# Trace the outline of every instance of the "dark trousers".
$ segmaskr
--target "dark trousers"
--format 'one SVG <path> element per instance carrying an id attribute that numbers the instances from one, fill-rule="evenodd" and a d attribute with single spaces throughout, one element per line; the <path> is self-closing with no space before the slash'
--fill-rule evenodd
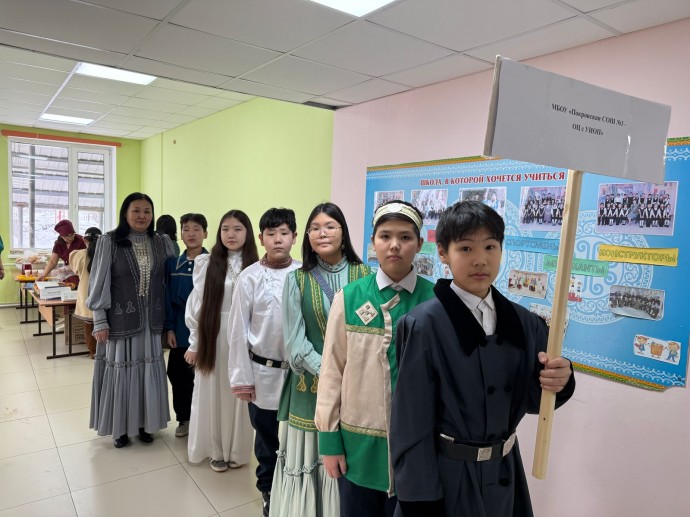
<path id="1" fill-rule="evenodd" d="M 248 404 L 251 424 L 255 430 L 255 434 L 254 451 L 258 462 L 258 466 L 256 472 L 257 481 L 256 485 L 259 491 L 264 492 L 270 492 L 272 484 L 277 458 L 277 451 L 279 447 L 279 426 L 277 418 L 277 410 L 269 410 L 261 409 L 253 403 Z"/>
<path id="2" fill-rule="evenodd" d="M 338 480 L 340 496 L 340 517 L 393 517 L 398 499 L 394 497 L 389 498 L 386 492 L 363 487 L 353 483 L 342 475 Z"/>
<path id="3" fill-rule="evenodd" d="M 167 375 L 172 386 L 173 406 L 176 416 L 178 422 L 190 421 L 190 416 L 195 373 L 194 372 L 194 367 L 185 362 L 184 355 L 188 348 L 171 348 L 169 352 L 167 370 Z"/>

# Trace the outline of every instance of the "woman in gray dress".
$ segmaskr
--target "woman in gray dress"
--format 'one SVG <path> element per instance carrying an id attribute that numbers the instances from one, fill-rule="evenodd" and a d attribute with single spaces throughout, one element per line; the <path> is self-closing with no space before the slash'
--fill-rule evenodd
<path id="1" fill-rule="evenodd" d="M 129 443 L 128 435 L 138 434 L 140 442 L 149 443 L 153 441 L 152 433 L 166 427 L 169 420 L 166 373 L 161 344 L 164 316 L 164 261 L 174 255 L 172 244 L 168 237 L 154 233 L 154 209 L 152 200 L 143 193 L 132 193 L 125 199 L 120 210 L 118 227 L 98 240 L 90 274 L 89 293 L 86 304 L 93 311 L 94 335 L 98 343 L 96 353 L 92 391 L 90 425 L 100 436 L 113 435 L 115 448 L 121 448 Z"/>

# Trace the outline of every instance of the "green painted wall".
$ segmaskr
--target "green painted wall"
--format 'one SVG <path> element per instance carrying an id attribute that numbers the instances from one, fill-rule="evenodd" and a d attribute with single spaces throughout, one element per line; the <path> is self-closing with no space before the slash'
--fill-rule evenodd
<path id="1" fill-rule="evenodd" d="M 118 142 L 123 145 L 116 150 L 116 214 L 119 210 L 120 203 L 130 192 L 141 190 L 141 170 L 142 162 L 140 141 L 86 134 L 66 132 L 0 124 L 0 129 L 55 135 L 61 136 Z M 6 258 L 9 252 L 10 204 L 8 145 L 8 138 L 0 137 L 0 185 L 5 185 L 5 188 L 0 188 L 0 233 L 3 237 L 6 249 L 2 254 L 3 262 L 13 267 Z M 16 285 L 9 274 L 13 269 L 7 269 L 8 277 L 0 283 L 0 304 L 17 302 L 17 292 Z"/>
<path id="2" fill-rule="evenodd" d="M 230 209 L 241 209 L 249 215 L 257 233 L 259 217 L 267 209 L 276 205 L 291 208 L 296 211 L 299 237 L 293 256 L 299 258 L 302 233 L 306 219 L 314 206 L 330 197 L 333 111 L 266 99 L 255 99 L 149 139 L 142 144 L 142 189 L 154 198 L 157 216 L 167 212 L 177 218 L 187 212 L 202 212 L 209 222 L 209 238 L 205 245 L 210 248 L 213 244 L 220 217 Z"/>
<path id="3" fill-rule="evenodd" d="M 162 194 L 161 190 L 162 180 L 162 144 L 162 136 L 160 134 L 143 141 L 141 147 L 141 168 L 142 172 L 141 185 L 142 192 L 146 193 L 153 199 L 157 213 L 162 206 Z"/>

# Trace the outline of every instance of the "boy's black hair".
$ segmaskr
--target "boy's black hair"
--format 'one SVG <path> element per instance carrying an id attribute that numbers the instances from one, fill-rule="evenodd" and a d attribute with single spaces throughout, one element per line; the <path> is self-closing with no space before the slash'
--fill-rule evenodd
<path id="1" fill-rule="evenodd" d="M 286 208 L 270 208 L 262 215 L 259 224 L 260 232 L 262 233 L 267 229 L 276 228 L 286 223 L 288 227 L 293 234 L 296 232 L 296 222 L 295 213 L 293 210 Z"/>
<path id="2" fill-rule="evenodd" d="M 198 224 L 202 227 L 203 231 L 206 232 L 208 224 L 206 219 L 204 215 L 199 213 L 188 213 L 181 216 L 180 221 L 180 229 L 185 224 L 192 222 Z"/>
<path id="3" fill-rule="evenodd" d="M 451 242 L 461 240 L 483 228 L 487 230 L 502 246 L 504 240 L 505 224 L 501 216 L 492 208 L 480 201 L 467 200 L 456 203 L 443 211 L 436 228 L 436 244 L 447 251 Z"/>
<path id="4" fill-rule="evenodd" d="M 410 217 L 401 213 L 388 213 L 383 215 L 373 223 L 373 235 L 375 235 L 377 229 L 381 224 L 391 220 L 403 221 L 412 224 L 417 239 L 421 239 L 420 229 Z M 381 204 L 375 211 L 384 206 L 394 203 L 406 205 L 415 211 L 418 216 L 420 221 L 423 223 L 424 217 L 420 210 L 412 204 L 408 202 L 400 200 L 392 200 Z"/>

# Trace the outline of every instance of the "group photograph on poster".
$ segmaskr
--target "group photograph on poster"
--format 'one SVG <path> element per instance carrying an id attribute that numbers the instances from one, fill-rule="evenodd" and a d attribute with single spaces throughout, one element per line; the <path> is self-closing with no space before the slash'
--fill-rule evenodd
<path id="1" fill-rule="evenodd" d="M 535 298 L 546 298 L 547 273 L 539 272 L 534 272 L 519 270 L 510 270 L 508 280 L 508 291 L 515 294 Z"/>
<path id="2" fill-rule="evenodd" d="M 459 201 L 473 200 L 481 201 L 492 208 L 501 215 L 505 219 L 506 192 L 507 192 L 505 187 L 496 187 L 492 188 L 463 188 L 459 190 Z"/>
<path id="3" fill-rule="evenodd" d="M 672 236 L 674 228 L 678 188 L 678 181 L 669 181 L 660 185 L 649 183 L 615 183 L 599 185 L 596 231 L 600 233 L 615 233 L 642 234 Z"/>
<path id="4" fill-rule="evenodd" d="M 615 285 L 610 287 L 609 302 L 609 307 L 611 311 L 617 315 L 644 319 L 659 320 L 663 318 L 665 293 L 663 290 L 639 288 L 627 286 Z"/>
<path id="5" fill-rule="evenodd" d="M 690 231 L 672 235 L 675 219 L 690 219 L 690 193 L 679 184 L 690 174 L 690 140 L 667 145 L 665 182 L 657 185 L 587 173 L 583 178 L 570 282 L 568 286 L 568 328 L 563 345 L 563 355 L 572 360 L 578 370 L 647 389 L 657 390 L 686 385 L 688 340 L 685 285 L 690 281 L 690 263 L 682 258 L 690 252 Z M 566 170 L 508 159 L 484 160 L 476 158 L 439 159 L 433 162 L 368 167 L 366 181 L 365 221 L 363 250 L 369 264 L 376 267 L 375 254 L 370 246 L 371 216 L 375 207 L 385 199 L 411 200 L 420 208 L 431 207 L 430 200 L 442 201 L 446 206 L 465 200 L 478 200 L 496 208 L 506 222 L 502 262 L 494 285 L 504 296 L 548 318 L 554 298 L 557 256 L 566 194 Z M 640 231 L 640 219 L 614 222 L 612 227 L 599 213 L 599 201 L 624 204 L 636 200 L 670 208 L 670 218 L 656 221 L 645 219 Z M 435 249 L 436 220 L 426 216 L 421 233 L 426 241 L 414 264 L 418 273 L 432 280 L 451 277 L 451 270 L 441 262 Z M 632 346 L 637 335 L 654 337 L 654 354 Z"/>
<path id="6" fill-rule="evenodd" d="M 520 206 L 520 228 L 526 230 L 539 230 L 546 231 L 547 226 L 557 227 L 562 224 L 565 195 L 565 186 L 551 187 L 553 186 L 541 186 L 539 187 L 524 187 L 521 189 Z"/>
<path id="7" fill-rule="evenodd" d="M 424 225 L 436 224 L 441 214 L 448 206 L 448 189 L 431 189 L 429 190 L 411 190 L 411 196 L 410 203 L 416 207 L 422 214 L 424 219 Z"/>
<path id="8" fill-rule="evenodd" d="M 400 190 L 393 191 L 381 191 L 375 193 L 375 197 L 376 201 L 370 217 L 372 217 L 374 212 L 382 205 L 390 201 L 400 200 L 404 200 L 404 191 Z"/>

